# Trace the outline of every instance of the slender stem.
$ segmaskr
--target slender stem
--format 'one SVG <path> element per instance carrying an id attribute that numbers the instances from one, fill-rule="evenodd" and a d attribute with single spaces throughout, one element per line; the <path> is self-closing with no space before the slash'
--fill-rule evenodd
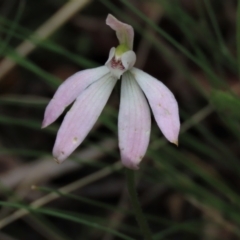
<path id="1" fill-rule="evenodd" d="M 145 240 L 152 240 L 152 235 L 149 227 L 147 222 L 145 218 L 141 207 L 139 202 L 138 197 L 135 186 L 135 180 L 134 171 L 129 169 L 126 169 L 126 174 L 128 190 L 133 208 L 135 212 L 136 218 L 136 219 L 141 230 Z"/>
<path id="2" fill-rule="evenodd" d="M 237 46 L 237 52 L 238 64 L 239 78 L 240 76 L 240 0 L 238 0 L 237 15 L 237 40 L 236 38 L 237 42 L 236 44 Z"/>

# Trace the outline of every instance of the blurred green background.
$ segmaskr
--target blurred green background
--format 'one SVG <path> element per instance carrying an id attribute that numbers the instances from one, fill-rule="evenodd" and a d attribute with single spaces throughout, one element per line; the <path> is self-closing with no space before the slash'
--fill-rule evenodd
<path id="1" fill-rule="evenodd" d="M 175 95 L 180 107 L 181 129 L 178 148 L 166 141 L 153 120 L 150 145 L 137 174 L 137 186 L 139 197 L 155 239 L 182 240 L 192 239 L 207 240 L 229 240 L 240 239 L 240 98 L 240 84 L 239 80 L 240 68 L 240 3 L 236 0 L 156 0 L 150 1 L 128 0 L 41 0 L 0 0 L 0 7 L 0 207 L 0 240 L 71 240 L 86 239 L 93 240 L 142 239 L 141 233 L 137 226 L 127 194 L 124 172 L 117 145 L 117 121 L 120 91 L 120 80 L 115 88 L 107 105 L 93 129 L 80 147 L 62 165 L 58 165 L 52 160 L 51 152 L 57 131 L 63 119 L 63 115 L 51 126 L 42 130 L 41 125 L 45 108 L 59 84 L 71 75 L 80 70 L 102 65 L 106 62 L 110 48 L 118 44 L 115 34 L 105 23 L 106 15 L 110 12 L 122 21 L 132 25 L 135 30 L 134 50 L 137 55 L 136 66 L 162 81 Z"/>

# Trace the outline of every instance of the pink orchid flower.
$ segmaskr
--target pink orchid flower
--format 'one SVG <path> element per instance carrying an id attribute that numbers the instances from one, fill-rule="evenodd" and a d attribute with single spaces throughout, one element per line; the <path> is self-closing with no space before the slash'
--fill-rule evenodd
<path id="1" fill-rule="evenodd" d="M 117 81 L 122 75 L 120 108 L 118 121 L 119 137 L 119 146 L 123 165 L 131 169 L 138 169 L 139 164 L 146 152 L 149 142 L 151 126 L 151 116 L 148 101 L 156 121 L 164 136 L 172 143 L 178 144 L 178 137 L 180 126 L 178 107 L 177 101 L 172 93 L 163 83 L 139 69 L 133 67 L 136 60 L 136 56 L 132 49 L 133 47 L 134 32 L 132 26 L 122 23 L 113 16 L 109 14 L 105 22 L 115 31 L 120 44 L 118 47 L 111 48 L 108 59 L 104 66 L 99 67 L 78 72 L 63 82 L 57 90 L 53 98 L 47 106 L 42 127 L 46 127 L 52 123 L 62 114 L 66 107 L 75 100 L 73 105 L 66 115 L 57 135 L 56 141 L 53 150 L 53 154 L 57 162 L 61 163 L 81 144 L 97 120 L 103 109 Z"/>

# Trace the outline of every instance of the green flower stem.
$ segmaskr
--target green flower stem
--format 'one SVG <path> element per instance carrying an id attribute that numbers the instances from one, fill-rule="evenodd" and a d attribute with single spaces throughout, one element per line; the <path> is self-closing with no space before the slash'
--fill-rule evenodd
<path id="1" fill-rule="evenodd" d="M 135 180 L 134 171 L 129 169 L 126 169 L 126 173 L 127 183 L 128 190 L 133 208 L 135 212 L 136 218 L 136 219 L 141 230 L 145 240 L 152 240 L 152 235 L 149 227 L 147 222 L 145 218 L 141 207 L 139 202 L 138 197 L 135 186 Z"/>

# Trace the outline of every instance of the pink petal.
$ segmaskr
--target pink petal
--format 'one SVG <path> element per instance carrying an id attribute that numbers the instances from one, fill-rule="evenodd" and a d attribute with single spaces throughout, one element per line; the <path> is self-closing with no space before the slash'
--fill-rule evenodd
<path id="1" fill-rule="evenodd" d="M 108 68 L 104 66 L 102 66 L 97 68 L 85 70 L 78 72 L 70 77 L 61 84 L 54 95 L 52 99 L 47 106 L 45 111 L 44 118 L 42 126 L 43 128 L 49 125 L 53 122 L 60 116 L 67 106 L 73 102 L 79 95 L 79 94 L 91 84 L 99 79 L 105 75 L 109 72 Z"/>
<path id="2" fill-rule="evenodd" d="M 117 80 L 113 79 L 109 74 L 91 85 L 78 97 L 76 101 L 66 115 L 62 124 L 58 132 L 55 144 L 53 150 L 53 155 L 59 163 L 65 160 L 81 143 L 87 135 L 97 120 L 108 99 Z"/>
<path id="3" fill-rule="evenodd" d="M 106 24 L 110 26 L 115 32 L 116 30 L 116 34 L 120 44 L 126 44 L 129 48 L 130 49 L 134 48 L 133 47 L 134 32 L 132 26 L 131 26 L 120 21 L 113 16 L 114 15 L 108 14 L 106 21 Z"/>
<path id="4" fill-rule="evenodd" d="M 180 128 L 180 124 L 178 106 L 176 99 L 172 93 L 164 84 L 148 74 L 139 69 L 133 68 L 131 71 L 147 98 L 152 109 L 154 116 L 159 127 L 164 135 L 169 141 L 173 143 L 178 144 L 178 137 Z"/>
<path id="5" fill-rule="evenodd" d="M 142 91 L 133 77 L 131 73 L 127 72 L 123 74 L 121 89 L 121 96 L 119 116 L 118 124 L 119 132 L 119 146 L 121 154 L 122 163 L 127 167 L 133 169 L 138 169 L 139 164 L 146 152 L 149 142 L 150 131 L 151 125 L 151 119 L 149 107 L 147 103 L 146 99 Z"/>

